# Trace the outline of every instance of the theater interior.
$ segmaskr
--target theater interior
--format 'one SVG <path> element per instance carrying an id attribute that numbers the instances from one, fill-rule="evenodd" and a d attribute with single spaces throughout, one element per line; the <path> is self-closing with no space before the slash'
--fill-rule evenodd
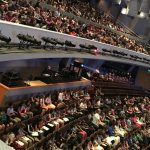
<path id="1" fill-rule="evenodd" d="M 149 0 L 142 0 L 138 1 L 132 0 L 0 0 L 0 150 L 150 150 L 150 43 L 149 20 L 150 4 Z"/>

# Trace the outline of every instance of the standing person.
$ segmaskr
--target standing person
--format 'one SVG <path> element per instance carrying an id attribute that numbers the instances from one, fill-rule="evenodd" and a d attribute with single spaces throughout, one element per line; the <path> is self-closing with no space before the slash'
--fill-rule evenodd
<path id="1" fill-rule="evenodd" d="M 99 128 L 100 122 L 100 114 L 99 116 L 100 112 L 100 109 L 97 109 L 93 115 L 92 122 L 94 126 L 96 129 Z"/>

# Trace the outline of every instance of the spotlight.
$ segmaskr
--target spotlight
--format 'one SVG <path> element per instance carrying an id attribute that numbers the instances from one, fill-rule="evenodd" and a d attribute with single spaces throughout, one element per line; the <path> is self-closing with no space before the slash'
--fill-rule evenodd
<path id="1" fill-rule="evenodd" d="M 98 49 L 94 49 L 90 51 L 91 54 L 96 55 L 98 54 Z"/>
<path id="2" fill-rule="evenodd" d="M 98 69 L 95 70 L 96 73 L 100 73 Z"/>
<path id="3" fill-rule="evenodd" d="M 71 47 L 75 47 L 77 46 L 70 41 L 67 41 L 66 39 L 65 44 L 67 46 Z"/>
<path id="4" fill-rule="evenodd" d="M 38 41 L 38 40 L 33 37 L 35 36 L 31 36 L 27 34 L 27 35 L 22 34 L 18 34 L 17 36 L 20 41 L 20 46 L 23 47 L 25 46 L 21 44 L 24 44 L 28 47 L 34 45 L 39 45 L 37 46 L 41 45 L 41 41 Z"/>
<path id="5" fill-rule="evenodd" d="M 65 43 L 61 41 L 60 41 L 57 39 L 52 38 L 52 40 L 56 41 L 58 45 L 59 45 L 63 46 Z"/>
<path id="6" fill-rule="evenodd" d="M 114 2 L 118 5 L 120 5 L 122 1 L 123 0 L 115 0 Z"/>
<path id="7" fill-rule="evenodd" d="M 80 48 L 86 49 L 90 49 L 89 46 L 82 44 L 78 45 L 80 46 Z"/>
<path id="8" fill-rule="evenodd" d="M 6 42 L 7 44 L 11 42 L 11 38 L 3 35 L 1 33 L 0 35 L 0 40 Z"/>
<path id="9" fill-rule="evenodd" d="M 61 41 L 58 40 L 58 39 L 46 37 L 42 37 L 41 39 L 45 42 L 44 48 L 46 48 L 46 46 L 49 42 L 52 46 L 54 46 L 58 45 L 63 46 L 65 43 Z M 53 47 L 53 48 L 54 48 L 55 47 Z"/>
<path id="10" fill-rule="evenodd" d="M 81 67 L 83 68 L 84 66 L 82 63 Z"/>
<path id="11" fill-rule="evenodd" d="M 58 43 L 54 40 L 56 39 L 52 39 L 48 37 L 43 37 L 41 38 L 45 43 L 46 46 L 48 42 L 49 43 L 56 46 L 57 44 Z"/>
<path id="12" fill-rule="evenodd" d="M 121 13 L 122 14 L 127 15 L 129 12 L 129 8 L 122 8 Z"/>
<path id="13" fill-rule="evenodd" d="M 141 18 L 145 18 L 149 15 L 144 12 L 138 12 L 138 16 Z"/>
<path id="14" fill-rule="evenodd" d="M 93 45 L 89 45 L 89 47 L 88 45 L 89 49 L 97 49 L 97 47 Z"/>
<path id="15" fill-rule="evenodd" d="M 35 36 L 31 36 L 27 34 L 27 35 L 22 34 L 18 34 L 17 36 L 19 40 L 23 42 L 24 43 L 28 43 L 37 45 L 41 45 L 41 41 L 38 41 L 38 40 L 33 37 Z"/>

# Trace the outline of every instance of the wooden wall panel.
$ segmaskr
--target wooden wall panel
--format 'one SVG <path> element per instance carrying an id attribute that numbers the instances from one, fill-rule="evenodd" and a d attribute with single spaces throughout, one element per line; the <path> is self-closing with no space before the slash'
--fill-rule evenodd
<path id="1" fill-rule="evenodd" d="M 139 69 L 136 80 L 136 85 L 141 86 L 146 89 L 149 89 L 150 91 L 150 73 L 148 73 L 147 68 L 139 68 Z"/>
<path id="2" fill-rule="evenodd" d="M 4 102 L 5 101 L 3 101 L 8 89 L 7 87 L 0 83 L 0 106 L 3 106 Z"/>

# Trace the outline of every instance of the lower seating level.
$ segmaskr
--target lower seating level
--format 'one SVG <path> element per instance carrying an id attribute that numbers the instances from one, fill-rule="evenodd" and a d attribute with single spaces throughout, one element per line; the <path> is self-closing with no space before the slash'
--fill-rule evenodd
<path id="1" fill-rule="evenodd" d="M 123 148 L 130 149 L 146 149 L 150 144 L 150 97 L 138 96 L 119 96 L 118 94 L 114 95 L 106 95 L 101 92 L 100 88 L 93 88 L 93 86 L 88 88 L 83 88 L 72 90 L 50 92 L 47 94 L 41 94 L 35 97 L 30 98 L 15 104 L 10 103 L 7 108 L 1 108 L 0 121 L 0 128 L 1 140 L 10 146 L 17 150 L 37 150 L 75 150 L 95 150 L 99 149 L 104 150 L 109 150 L 114 149 L 123 150 Z"/>

